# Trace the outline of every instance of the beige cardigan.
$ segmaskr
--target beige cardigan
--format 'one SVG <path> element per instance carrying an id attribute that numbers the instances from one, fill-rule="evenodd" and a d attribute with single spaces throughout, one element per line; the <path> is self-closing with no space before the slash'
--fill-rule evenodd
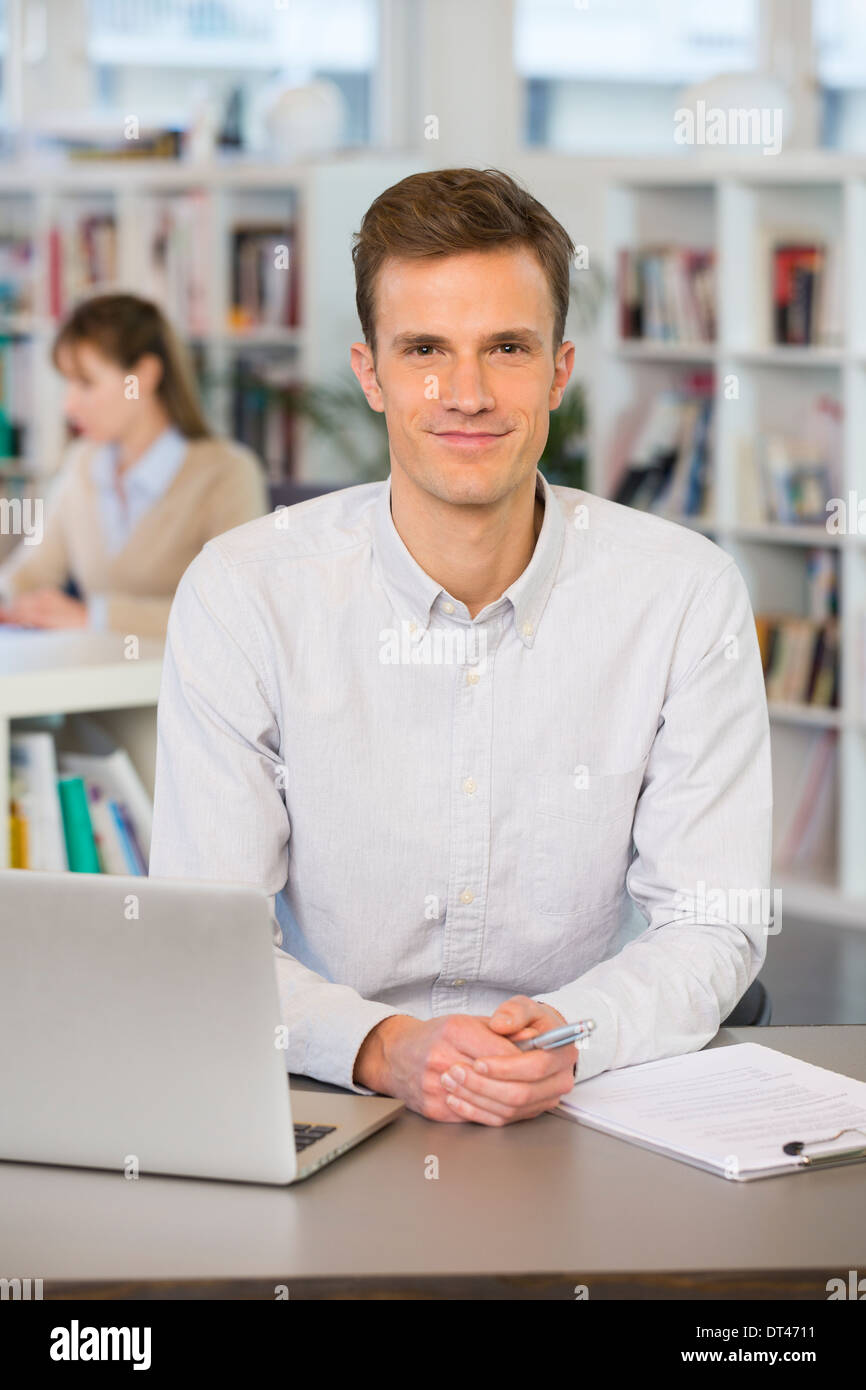
<path id="1" fill-rule="evenodd" d="M 85 599 L 98 594 L 107 596 L 107 624 L 112 631 L 163 638 L 174 592 L 185 569 L 208 539 L 270 511 L 264 471 L 255 454 L 243 445 L 221 438 L 189 440 L 186 456 L 163 496 L 142 516 L 125 545 L 115 556 L 106 551 L 96 489 L 89 469 L 96 441 L 78 439 L 71 444 L 46 500 L 41 544 L 33 546 L 20 543 L 0 568 L 0 590 L 11 597 L 28 589 L 63 586 L 71 576 Z"/>

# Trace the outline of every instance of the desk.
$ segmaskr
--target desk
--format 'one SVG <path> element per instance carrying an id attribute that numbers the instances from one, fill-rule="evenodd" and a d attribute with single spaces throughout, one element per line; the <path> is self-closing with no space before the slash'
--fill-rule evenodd
<path id="1" fill-rule="evenodd" d="M 285 1188 L 146 1176 L 130 1182 L 118 1174 L 11 1163 L 0 1163 L 0 1276 L 44 1279 L 44 1297 L 274 1298 L 274 1285 L 287 1284 L 290 1297 L 482 1297 L 573 1299 L 575 1284 L 588 1284 L 590 1298 L 826 1298 L 826 1280 L 854 1269 L 866 1274 L 866 1164 L 809 1172 L 738 1184 L 550 1114 L 505 1128 L 438 1124 L 406 1110 L 396 1121 L 309 1179 Z M 710 1047 L 752 1040 L 866 1081 L 866 1026 L 736 1028 L 721 1031 Z M 438 1158 L 439 1179 L 424 1178 L 429 1154 Z M 297 1078 L 298 1089 L 334 1090 L 305 1078 Z"/>

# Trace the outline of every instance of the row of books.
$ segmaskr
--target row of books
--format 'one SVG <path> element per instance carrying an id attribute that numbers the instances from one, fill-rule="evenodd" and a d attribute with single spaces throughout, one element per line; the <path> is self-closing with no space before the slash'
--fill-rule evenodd
<path id="1" fill-rule="evenodd" d="M 0 460 L 21 459 L 28 454 L 31 411 L 31 389 L 32 343 L 26 339 L 0 336 Z"/>
<path id="2" fill-rule="evenodd" d="M 118 263 L 117 223 L 113 212 L 92 211 L 79 214 L 70 213 L 50 227 L 48 241 L 48 292 L 49 312 L 54 319 L 64 316 L 76 300 L 96 291 L 102 286 L 116 283 Z"/>
<path id="3" fill-rule="evenodd" d="M 191 335 L 204 334 L 210 326 L 209 291 L 213 270 L 210 254 L 210 215 L 206 194 L 201 190 L 167 198 L 146 200 L 142 210 L 146 268 L 143 280 L 143 293 L 161 304 L 170 315 L 175 326 L 183 333 Z"/>
<path id="4" fill-rule="evenodd" d="M 183 194 L 142 200 L 140 227 L 145 253 L 139 291 L 164 306 L 181 333 L 202 336 L 215 327 L 210 307 L 214 267 L 209 251 L 212 243 L 210 198 L 202 189 Z M 230 302 L 226 327 L 235 330 L 297 326 L 300 319 L 297 231 L 292 223 L 238 223 L 231 229 L 228 266 Z M 118 283 L 118 232 L 115 212 L 69 210 L 50 229 L 48 250 L 49 306 L 52 317 L 61 318 L 77 299 Z M 0 311 L 2 307 L 3 260 L 0 255 Z"/>
<path id="5" fill-rule="evenodd" d="M 33 246 L 32 239 L 25 235 L 7 233 L 0 235 L 0 313 L 5 314 L 29 313 L 32 308 L 32 290 Z"/>
<path id="6" fill-rule="evenodd" d="M 617 502 L 673 516 L 699 516 L 707 509 L 710 477 L 713 407 L 712 382 L 709 374 L 695 373 L 683 388 L 663 391 L 650 402 L 637 436 L 627 456 L 626 466 L 613 498 Z"/>
<path id="7" fill-rule="evenodd" d="M 51 731 L 13 731 L 10 741 L 10 805 L 9 809 L 10 863 L 12 868 L 147 875 L 153 814 L 150 799 L 125 749 L 117 748 L 105 755 L 57 752 Z"/>
<path id="8" fill-rule="evenodd" d="M 618 271 L 619 321 L 621 338 L 684 342 L 712 341 L 716 337 L 714 253 L 710 250 L 673 246 L 619 251 Z"/>
<path id="9" fill-rule="evenodd" d="M 299 321 L 299 280 L 296 230 L 281 223 L 269 226 L 235 227 L 232 233 L 231 260 L 231 293 L 230 326 L 238 331 L 262 326 L 271 327 L 295 327 Z"/>
<path id="10" fill-rule="evenodd" d="M 789 702 L 825 708 L 837 708 L 839 701 L 839 627 L 835 618 L 820 622 L 811 618 L 787 616 L 776 617 L 764 614 L 755 618 L 765 677 L 767 700 Z"/>
<path id="11" fill-rule="evenodd" d="M 621 339 L 688 343 L 711 342 L 716 338 L 715 255 L 711 249 L 652 245 L 618 251 L 618 312 Z M 775 344 L 805 346 L 840 343 L 841 292 L 836 261 L 825 243 L 817 241 L 787 241 L 771 243 L 771 335 Z"/>
<path id="12" fill-rule="evenodd" d="M 827 524 L 827 503 L 839 494 L 839 477 L 842 446 L 842 403 L 827 392 L 813 398 L 796 422 L 796 433 L 769 432 L 764 436 L 759 450 L 761 496 L 764 514 L 767 520 L 789 524 Z"/>
<path id="13" fill-rule="evenodd" d="M 273 481 L 281 481 L 293 476 L 296 450 L 296 416 L 290 405 L 293 390 L 299 386 L 297 367 L 292 360 L 263 351 L 236 354 L 231 380 L 231 433 L 234 438 L 246 444 L 263 460 L 269 478 Z"/>

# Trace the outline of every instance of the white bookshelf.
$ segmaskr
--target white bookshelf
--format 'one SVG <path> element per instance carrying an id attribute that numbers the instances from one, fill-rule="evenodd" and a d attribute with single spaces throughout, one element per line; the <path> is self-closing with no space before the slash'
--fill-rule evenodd
<path id="1" fill-rule="evenodd" d="M 348 154 L 324 161 L 287 165 L 224 161 L 206 165 L 176 161 L 82 161 L 80 165 L 36 164 L 0 166 L 0 231 L 29 229 L 33 246 L 30 312 L 0 314 L 0 333 L 30 342 L 33 355 L 27 455 L 0 468 L 45 480 L 57 470 L 65 440 L 62 412 L 63 382 L 49 361 L 49 348 L 59 323 L 50 313 L 48 263 L 50 230 L 86 211 L 111 212 L 116 224 L 117 270 L 113 279 L 73 288 L 84 294 L 118 288 L 158 298 L 189 343 L 201 347 L 208 372 L 224 375 L 237 351 L 255 347 L 287 355 L 297 381 L 332 384 L 336 372 L 349 370 L 348 346 L 356 335 L 351 235 L 375 195 L 417 167 L 407 155 Z M 230 241 L 232 226 L 260 223 L 294 225 L 298 235 L 300 323 L 296 328 L 233 329 L 230 322 Z M 192 192 L 198 196 L 203 211 L 195 245 L 201 252 L 205 301 L 204 322 L 189 328 L 182 307 L 158 291 L 150 270 L 148 239 L 155 207 L 184 201 Z M 300 480 L 354 481 L 346 462 L 327 442 L 303 427 L 298 431 L 295 476 Z M 231 433 L 228 394 L 216 389 L 209 403 L 212 424 L 220 432 Z"/>
<path id="2" fill-rule="evenodd" d="M 226 373 L 236 352 L 247 347 L 264 347 L 281 358 L 288 356 L 298 381 L 332 384 L 337 371 L 349 369 L 349 345 L 358 336 L 350 239 L 373 197 L 417 167 L 407 155 L 349 156 L 289 166 L 227 162 L 204 166 L 177 161 L 111 162 L 15 167 L 0 165 L 0 231 L 29 232 L 33 247 L 30 281 L 31 307 L 27 313 L 0 314 L 0 334 L 13 335 L 31 344 L 32 368 L 26 412 L 29 427 L 28 454 L 0 468 L 0 490 L 4 473 L 15 472 L 26 491 L 42 495 L 61 460 L 65 439 L 62 411 L 63 383 L 50 362 L 49 349 L 59 321 L 50 315 L 47 266 L 50 228 L 85 209 L 111 212 L 116 220 L 117 273 L 113 280 L 93 284 L 88 291 L 125 290 L 156 296 L 188 341 L 202 348 L 209 371 Z M 142 641 L 138 660 L 125 660 L 121 635 L 72 631 L 17 633 L 0 628 L 0 797 L 5 832 L 0 836 L 0 867 L 8 864 L 9 738 L 12 730 L 35 718 L 52 717 L 59 748 L 72 748 L 65 715 L 87 712 L 129 754 L 150 794 L 153 786 L 162 644 Z M 235 329 L 230 322 L 230 242 L 232 226 L 258 223 L 295 225 L 298 240 L 300 321 L 298 327 Z M 148 237 L 155 206 L 198 194 L 204 293 L 203 320 L 190 329 L 181 307 L 156 290 L 149 271 Z M 302 427 L 297 432 L 296 478 L 301 481 L 356 482 L 346 461 L 327 440 Z M 231 433 L 228 392 L 216 390 L 209 400 L 211 424 L 220 432 Z M 0 536 L 0 559 L 16 538 Z"/>
<path id="3" fill-rule="evenodd" d="M 714 371 L 715 391 L 710 503 L 706 515 L 682 520 L 709 535 L 733 555 L 745 576 L 755 612 L 804 612 L 806 547 L 829 547 L 838 555 L 841 650 L 841 702 L 838 710 L 770 702 L 777 842 L 814 740 L 831 731 L 837 740 L 831 811 L 813 856 L 797 873 L 776 871 L 773 885 L 783 889 L 783 912 L 866 928 L 866 663 L 862 649 L 866 600 L 866 536 L 855 532 L 828 534 L 821 525 L 795 527 L 766 520 L 755 507 L 755 492 L 746 485 L 758 467 L 758 442 L 767 431 L 793 432 L 802 403 L 825 392 L 840 400 L 843 412 L 843 448 L 839 462 L 840 496 L 866 497 L 866 277 L 861 249 L 866 242 L 866 161 L 751 158 L 740 161 L 645 161 L 599 171 L 604 188 L 604 253 L 613 289 L 606 301 L 593 380 L 590 490 L 610 496 L 627 450 L 628 418 L 660 390 L 679 384 L 685 374 L 705 367 Z M 665 244 L 712 248 L 716 251 L 717 338 L 711 343 L 659 343 L 620 339 L 616 287 L 618 250 Z M 825 242 L 836 262 L 838 314 L 830 316 L 828 340 L 811 347 L 779 346 L 772 341 L 770 246 L 784 237 Z M 725 397 L 725 382 L 737 381 L 739 397 Z"/>
<path id="4" fill-rule="evenodd" d="M 163 643 L 142 639 L 135 659 L 126 659 L 122 634 L 95 633 L 84 630 L 48 632 L 3 630 L 0 626 L 0 803 L 3 807 L 5 832 L 9 802 L 9 739 L 13 728 L 24 727 L 27 721 L 51 716 L 58 748 L 71 752 L 76 746 L 63 716 L 87 712 L 114 742 L 126 749 L 149 794 L 153 794 L 156 742 L 156 709 L 161 675 Z M 0 868 L 9 865 L 9 832 L 0 835 Z"/>

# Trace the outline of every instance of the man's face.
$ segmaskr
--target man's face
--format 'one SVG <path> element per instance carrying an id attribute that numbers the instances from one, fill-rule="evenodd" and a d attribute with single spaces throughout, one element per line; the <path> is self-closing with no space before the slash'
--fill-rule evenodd
<path id="1" fill-rule="evenodd" d="M 565 343 L 553 354 L 553 300 L 543 268 L 531 250 L 523 246 L 417 260 L 389 258 L 378 273 L 375 295 L 376 364 L 366 344 L 353 345 L 352 363 L 371 406 L 386 413 L 392 470 L 402 470 L 417 486 L 441 500 L 456 504 L 490 504 L 499 501 L 533 474 L 547 439 L 549 411 L 557 407 L 573 367 L 574 345 Z"/>

